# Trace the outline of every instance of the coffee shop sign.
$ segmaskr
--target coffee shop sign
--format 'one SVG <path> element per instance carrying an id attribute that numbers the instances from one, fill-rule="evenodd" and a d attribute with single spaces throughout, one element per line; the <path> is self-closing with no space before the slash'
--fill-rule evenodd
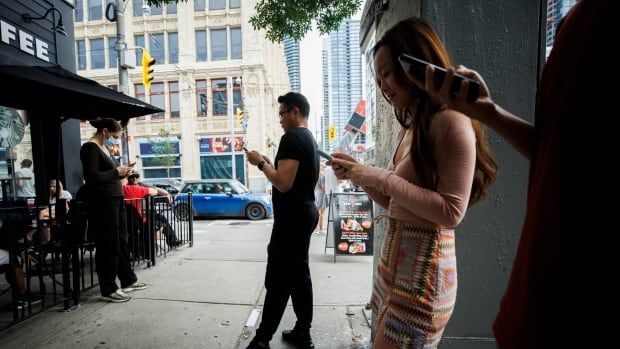
<path id="1" fill-rule="evenodd" d="M 19 29 L 12 25 L 0 19 L 0 33 L 1 41 L 6 44 L 19 47 L 20 50 L 26 53 L 36 57 L 44 61 L 49 62 L 48 49 L 48 43 L 21 29 Z"/>

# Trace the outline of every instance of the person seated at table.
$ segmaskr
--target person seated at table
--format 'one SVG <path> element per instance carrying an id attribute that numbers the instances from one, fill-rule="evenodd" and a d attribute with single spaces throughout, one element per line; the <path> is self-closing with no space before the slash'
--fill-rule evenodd
<path id="1" fill-rule="evenodd" d="M 18 261 L 17 257 L 13 256 L 13 261 L 11 261 L 9 251 L 11 244 L 11 236 L 15 235 L 15 230 L 20 228 L 4 222 L 1 218 L 0 220 L 0 270 L 4 270 L 7 281 L 11 286 L 16 288 L 18 298 L 17 301 L 17 308 L 20 309 L 28 305 L 28 301 L 32 305 L 42 302 L 40 296 L 33 294 L 28 294 L 23 270 L 20 263 Z"/>
<path id="2" fill-rule="evenodd" d="M 149 187 L 139 185 L 139 173 L 133 172 L 127 179 L 127 183 L 122 185 L 123 187 L 126 203 L 134 208 L 144 223 L 146 218 L 143 214 L 142 209 L 142 201 L 141 199 L 147 196 L 163 196 L 167 197 L 168 203 L 172 203 L 172 196 L 165 189 Z M 157 213 L 155 215 L 155 228 L 157 240 L 159 240 L 162 232 L 166 235 L 167 239 L 169 245 L 178 245 L 176 238 L 171 240 L 167 237 L 170 233 L 174 234 L 174 231 L 170 232 L 168 231 L 171 230 L 170 225 L 165 217 Z M 128 220 L 128 225 L 132 225 L 132 220 Z M 135 234 L 136 230 L 135 227 L 131 229 Z"/>
<path id="3" fill-rule="evenodd" d="M 57 187 L 56 189 L 57 179 L 51 179 L 48 186 L 49 190 L 49 206 L 39 211 L 39 220 L 42 221 L 53 219 L 55 218 L 55 210 Z M 58 181 L 59 191 L 58 189 L 60 199 L 66 199 L 66 209 L 69 210 L 69 202 L 72 198 L 72 195 L 67 191 L 63 189 L 63 185 L 61 181 Z M 41 229 L 42 239 L 46 242 L 50 240 L 51 236 L 49 227 L 47 225 Z M 51 217 L 50 214 L 50 206 L 51 208 Z"/>

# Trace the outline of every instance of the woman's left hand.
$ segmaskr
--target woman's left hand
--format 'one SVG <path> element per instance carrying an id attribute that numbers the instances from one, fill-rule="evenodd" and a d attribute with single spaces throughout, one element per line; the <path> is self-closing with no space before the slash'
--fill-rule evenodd
<path id="1" fill-rule="evenodd" d="M 332 165 L 337 165 L 341 171 L 334 171 L 337 178 L 341 180 L 348 179 L 355 181 L 356 178 L 359 178 L 360 173 L 361 175 L 363 165 L 353 161 L 346 160 L 341 158 L 333 157 L 331 161 Z"/>

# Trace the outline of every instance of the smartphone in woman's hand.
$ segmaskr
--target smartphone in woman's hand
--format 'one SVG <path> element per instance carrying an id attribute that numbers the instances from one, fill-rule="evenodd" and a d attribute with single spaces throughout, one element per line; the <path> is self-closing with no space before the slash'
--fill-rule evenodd
<path id="1" fill-rule="evenodd" d="M 421 81 L 425 81 L 426 71 L 426 66 L 431 65 L 435 68 L 434 77 L 434 83 L 436 88 L 441 87 L 447 71 L 443 68 L 420 59 L 406 54 L 400 54 L 398 57 L 399 62 L 405 71 L 411 74 Z M 469 89 L 467 99 L 470 101 L 474 101 L 479 97 L 480 89 L 480 84 L 476 81 L 455 73 L 454 78 L 450 87 L 450 92 L 453 96 L 457 96 L 460 91 L 462 81 L 468 81 L 469 85 Z"/>
<path id="2" fill-rule="evenodd" d="M 317 151 L 318 155 L 330 161 L 332 160 L 332 156 L 325 152 L 319 149 L 317 149 Z"/>

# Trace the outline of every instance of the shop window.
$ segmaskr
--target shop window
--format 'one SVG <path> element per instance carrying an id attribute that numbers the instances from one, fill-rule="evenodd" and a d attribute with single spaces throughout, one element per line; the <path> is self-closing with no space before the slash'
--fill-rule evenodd
<path id="1" fill-rule="evenodd" d="M 200 156 L 201 179 L 227 179 L 232 178 L 232 155 L 212 155 L 208 156 Z M 243 153 L 237 153 L 235 156 L 236 163 L 235 164 L 236 179 L 245 184 L 245 161 Z"/>
<path id="2" fill-rule="evenodd" d="M 180 143 L 179 137 L 155 137 L 147 139 L 140 139 L 138 143 L 144 178 L 170 178 L 181 179 Z"/>

